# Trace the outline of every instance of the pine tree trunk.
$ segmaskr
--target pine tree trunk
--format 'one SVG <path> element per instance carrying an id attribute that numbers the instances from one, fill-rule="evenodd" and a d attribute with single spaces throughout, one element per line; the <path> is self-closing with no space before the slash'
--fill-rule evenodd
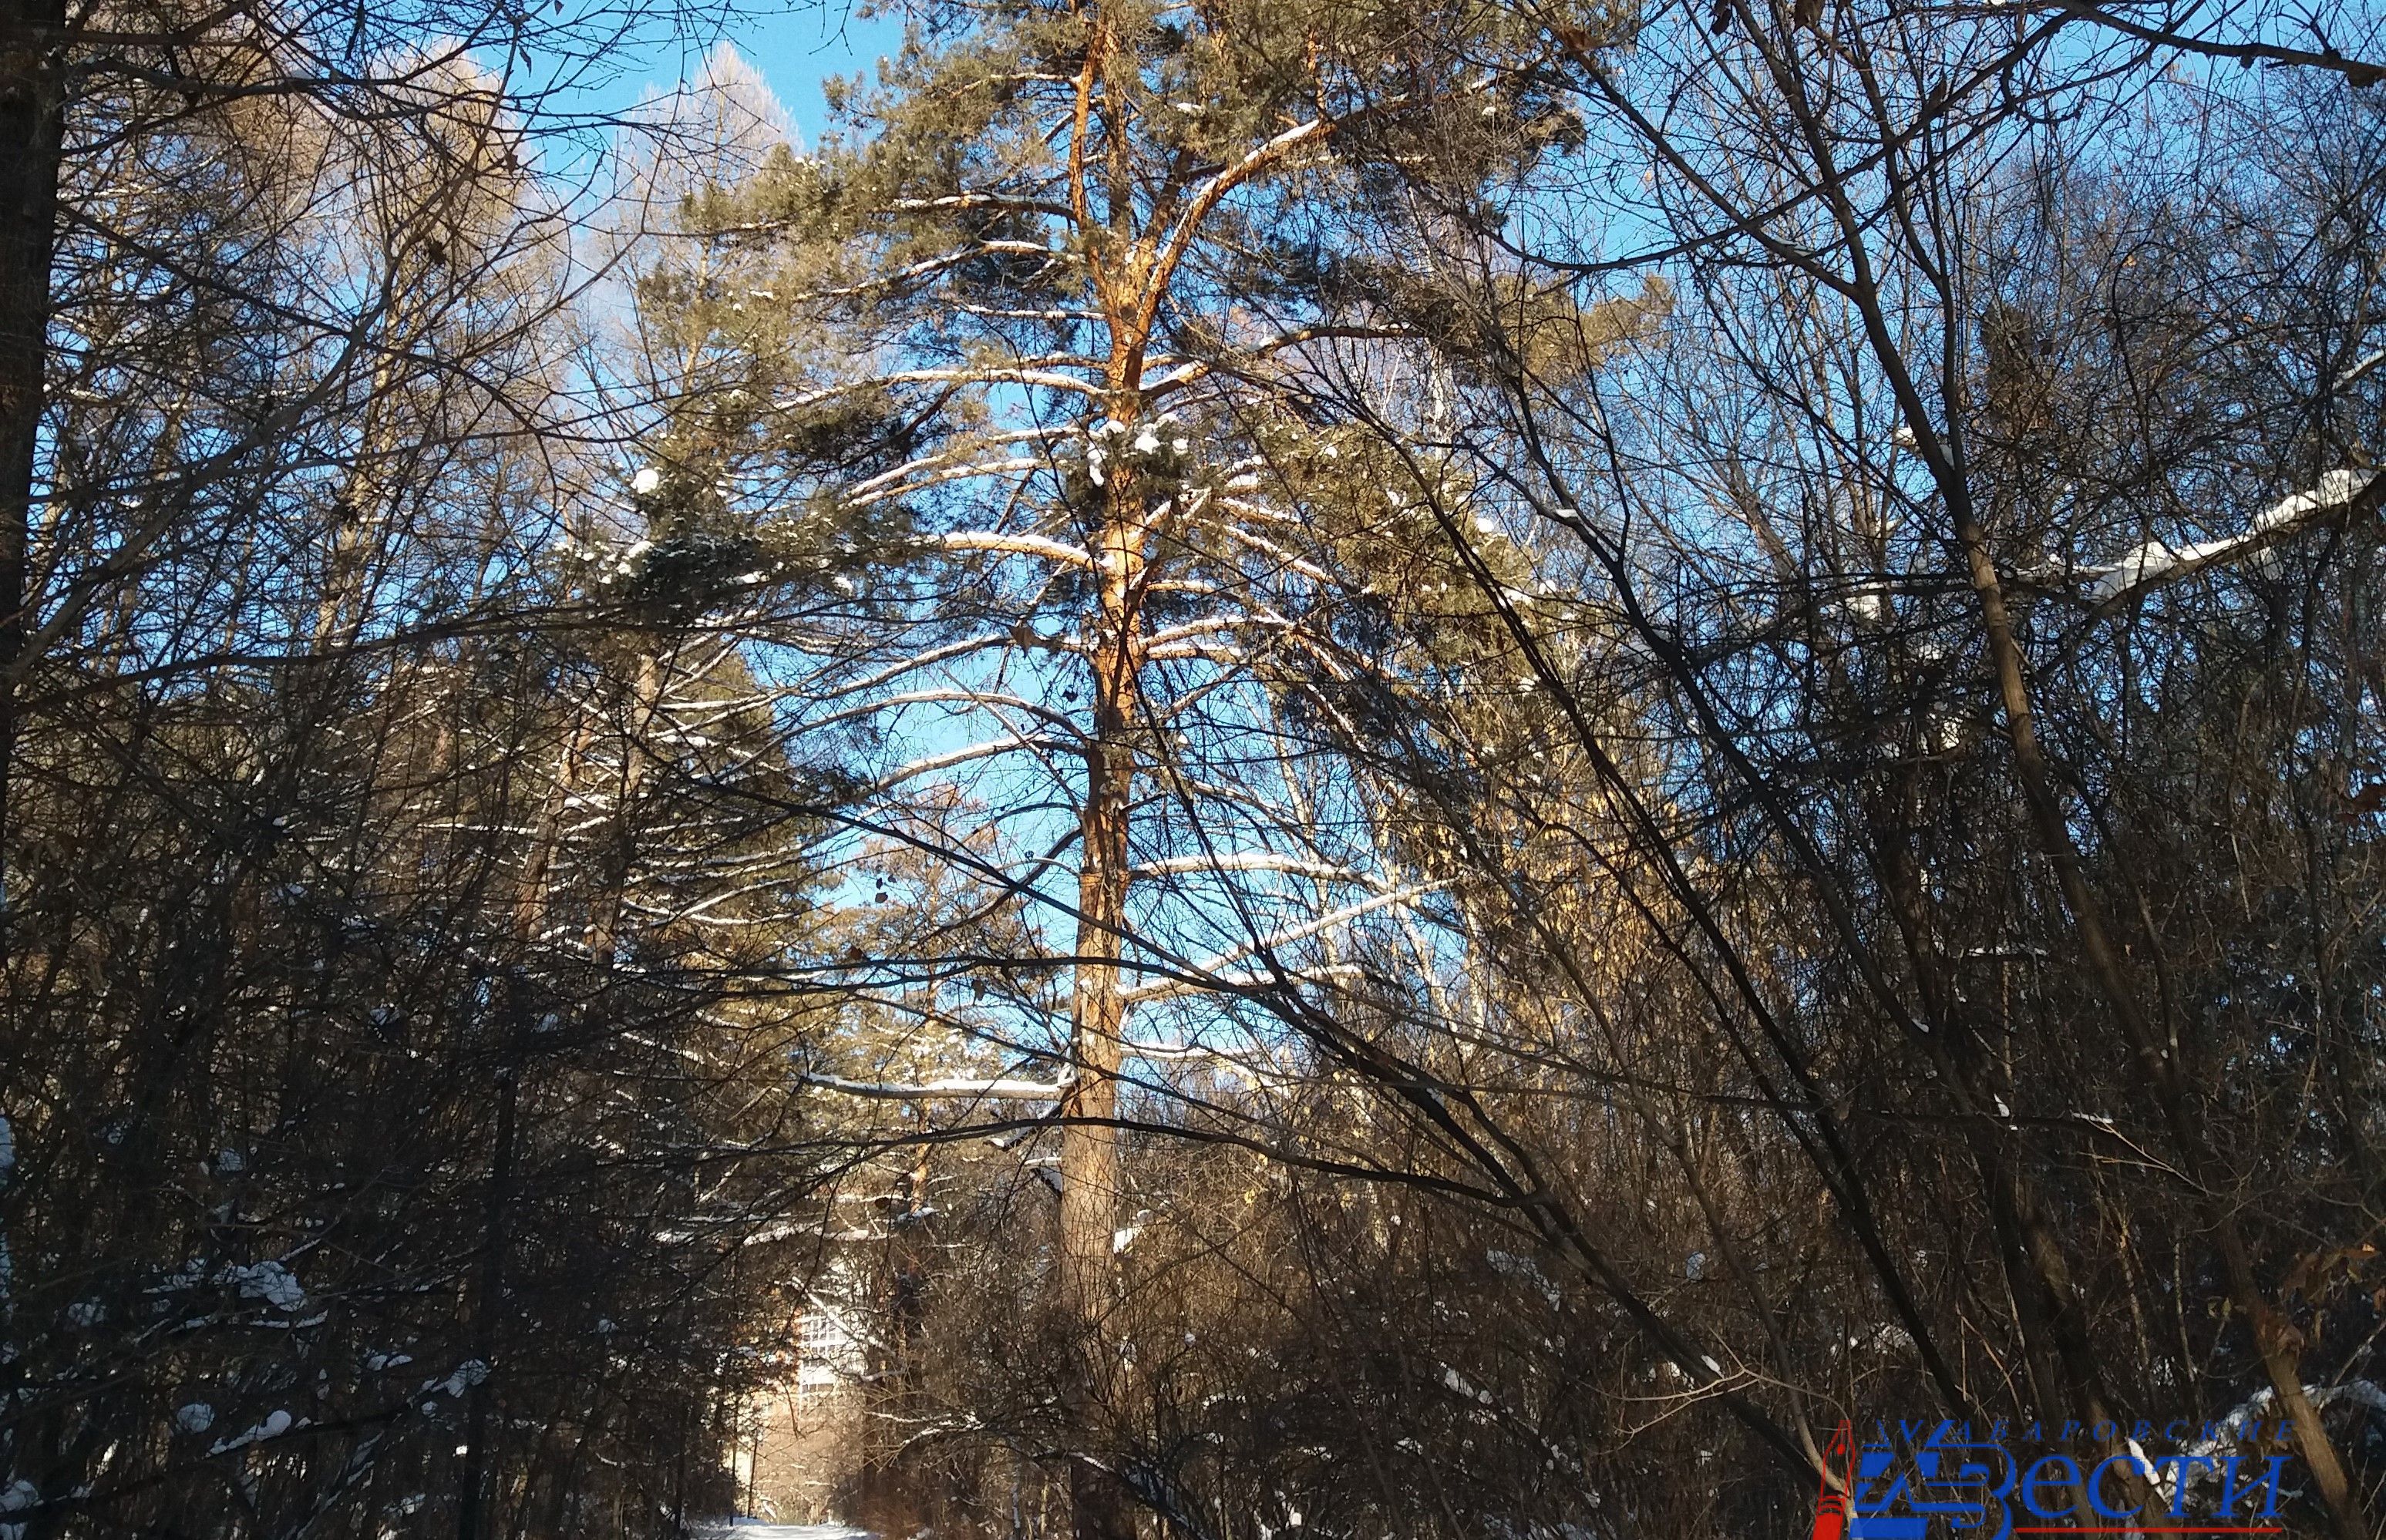
<path id="1" fill-rule="evenodd" d="M 1123 909 L 1125 825 L 1123 783 L 1130 772 L 1099 745 L 1089 757 L 1088 804 L 1081 831 L 1087 856 L 1080 879 L 1077 979 L 1073 1011 L 1073 1068 L 1075 1079 L 1068 1098 L 1062 1140 L 1061 1215 L 1063 1305 L 1075 1338 L 1074 1419 L 1081 1437 L 1097 1425 L 1105 1385 L 1118 1369 L 1109 1330 L 1120 1164 L 1117 1130 L 1101 1122 L 1115 1116 L 1121 1003 L 1117 975 L 1117 924 Z M 1114 1480 L 1080 1459 L 1071 1468 L 1071 1494 L 1076 1540 L 1124 1540 L 1134 1534 Z"/>
<path id="2" fill-rule="evenodd" d="M 1143 520 L 1131 478 L 1120 474 L 1110 485 L 1099 550 L 1103 573 L 1094 657 L 1095 707 L 1080 835 L 1079 913 L 1073 1000 L 1071 1068 L 1074 1078 L 1063 1109 L 1061 1221 L 1062 1304 L 1074 1335 L 1074 1417 L 1081 1437 L 1097 1427 L 1106 1387 L 1121 1369 L 1107 1321 L 1115 1292 L 1114 1236 L 1119 1208 L 1121 1160 L 1115 1119 L 1124 1011 L 1118 968 L 1129 882 L 1129 808 L 1135 769 L 1133 730 Z M 1079 1458 L 1071 1467 L 1071 1496 L 1075 1540 L 1132 1540 L 1136 1529 L 1116 1477 Z"/>

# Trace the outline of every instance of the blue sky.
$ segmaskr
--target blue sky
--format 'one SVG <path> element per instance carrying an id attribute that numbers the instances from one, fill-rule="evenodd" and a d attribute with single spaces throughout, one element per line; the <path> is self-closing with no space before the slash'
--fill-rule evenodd
<path id="1" fill-rule="evenodd" d="M 740 7 L 722 31 L 691 35 L 671 47 L 658 47 L 649 56 L 609 59 L 582 76 L 583 86 L 564 99 L 574 112 L 610 113 L 631 106 L 649 89 L 664 91 L 695 75 L 705 54 L 724 37 L 763 75 L 798 129 L 805 146 L 816 144 L 825 122 L 823 80 L 874 70 L 877 58 L 898 50 L 904 31 L 900 11 L 864 18 L 849 0 L 780 0 L 763 7 Z"/>
<path id="2" fill-rule="evenodd" d="M 816 143 L 824 117 L 821 82 L 824 78 L 873 69 L 877 57 L 898 51 L 904 31 L 899 14 L 864 19 L 832 2 L 816 8 L 752 17 L 732 33 L 731 40 L 762 72 L 803 133 L 806 144 Z"/>

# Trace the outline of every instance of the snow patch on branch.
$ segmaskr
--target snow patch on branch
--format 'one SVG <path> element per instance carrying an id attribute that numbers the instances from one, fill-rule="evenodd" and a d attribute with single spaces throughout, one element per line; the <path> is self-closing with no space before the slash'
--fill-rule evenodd
<path id="1" fill-rule="evenodd" d="M 244 1296 L 262 1300 L 287 1313 L 295 1313 L 304 1308 L 307 1303 L 307 1295 L 296 1278 L 282 1261 L 270 1259 L 253 1264 L 227 1267 L 220 1275 L 223 1282 L 235 1285 Z"/>

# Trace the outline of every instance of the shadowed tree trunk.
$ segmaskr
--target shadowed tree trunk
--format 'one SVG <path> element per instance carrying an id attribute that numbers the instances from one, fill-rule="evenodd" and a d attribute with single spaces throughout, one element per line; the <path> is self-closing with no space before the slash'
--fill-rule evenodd
<path id="1" fill-rule="evenodd" d="M 0 947 L 6 942 L 8 806 L 18 734 L 18 697 L 27 635 L 28 561 L 43 403 L 50 269 L 55 244 L 58 168 L 62 142 L 64 83 L 53 51 L 65 21 L 63 0 L 11 0 L 0 41 Z"/>

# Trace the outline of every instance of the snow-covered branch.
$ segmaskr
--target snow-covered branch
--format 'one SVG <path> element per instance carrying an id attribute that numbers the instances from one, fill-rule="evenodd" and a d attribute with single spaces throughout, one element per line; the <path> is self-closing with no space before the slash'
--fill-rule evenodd
<path id="1" fill-rule="evenodd" d="M 968 762 L 1024 749 L 1051 748 L 1074 748 L 1078 745 L 1057 743 L 1053 740 L 1015 736 L 1009 739 L 983 742 L 914 759 L 896 769 L 873 785 L 873 792 L 883 792 L 908 780 Z"/>
<path id="2" fill-rule="evenodd" d="M 1349 868 L 1319 860 L 1263 851 L 1247 851 L 1177 857 L 1135 866 L 1133 875 L 1139 879 L 1183 873 L 1244 871 L 1270 871 L 1337 881 L 1372 883 L 1371 878 Z"/>
<path id="3" fill-rule="evenodd" d="M 805 1072 L 797 1077 L 804 1084 L 845 1095 L 876 1099 L 916 1100 L 957 1099 L 965 1100 L 1060 1101 L 1069 1090 L 1069 1082 L 1046 1083 L 1009 1078 L 979 1080 L 947 1078 L 913 1083 L 860 1082 L 839 1076 Z"/>
<path id="4" fill-rule="evenodd" d="M 2278 540 L 2334 513 L 2358 505 L 2373 508 L 2385 486 L 2368 470 L 2339 470 L 2323 475 L 2316 488 L 2285 497 L 2252 518 L 2246 529 L 2234 535 L 2177 546 L 2157 539 L 2130 549 L 2110 565 L 2082 570 L 2091 579 L 2083 591 L 2084 596 L 2106 613 L 2154 589 L 2209 567 L 2250 557 Z"/>
<path id="5" fill-rule="evenodd" d="M 1091 381 L 1046 369 L 1006 367 L 929 369 L 889 371 L 786 397 L 772 403 L 780 411 L 797 410 L 877 386 L 908 383 L 1020 384 L 1075 392 L 1091 397 L 1099 395 L 1099 386 Z"/>
<path id="6" fill-rule="evenodd" d="M 1438 889 L 1442 883 L 1425 883 L 1402 886 L 1224 950 L 1184 970 L 1186 976 L 1144 985 L 1124 992 L 1130 1002 L 1196 988 L 1218 985 L 1238 986 L 1266 981 L 1241 977 L 1227 978 L 1223 970 L 1246 958 L 1323 933 L 1388 907 L 1407 903 Z M 1346 969 L 1327 969 L 1307 970 L 1329 974 Z"/>
<path id="7" fill-rule="evenodd" d="M 1094 570 L 1098 565 L 1094 557 L 1083 548 L 1044 536 L 1023 533 L 1001 533 L 990 532 L 959 532 L 937 536 L 933 543 L 941 549 L 956 551 L 977 550 L 1036 556 Z"/>
<path id="8" fill-rule="evenodd" d="M 1211 991 L 1262 989 L 1278 982 L 1276 974 L 1239 973 L 1214 973 L 1198 982 L 1186 979 L 1166 980 L 1124 992 L 1124 998 L 1130 1004 L 1146 1004 L 1161 999 Z M 1291 977 L 1302 980 L 1319 980 L 1364 976 L 1365 969 L 1355 963 L 1338 963 L 1291 970 Z M 1232 1056 L 1217 1052 L 1212 1056 L 1234 1061 Z"/>
<path id="9" fill-rule="evenodd" d="M 905 268 L 857 283 L 810 292 L 804 298 L 814 300 L 846 298 L 889 289 L 929 277 L 991 254 L 1014 255 L 1042 255 L 1054 261 L 1072 262 L 1082 259 L 1075 253 L 1023 240 L 986 240 L 916 262 Z"/>
<path id="10" fill-rule="evenodd" d="M 1030 457 L 1013 457 L 950 467 L 922 475 L 915 480 L 882 486 L 866 495 L 851 491 L 844 500 L 848 508 L 865 507 L 929 491 L 937 486 L 1000 475 L 1028 475 L 1045 468 L 1042 463 Z"/>

